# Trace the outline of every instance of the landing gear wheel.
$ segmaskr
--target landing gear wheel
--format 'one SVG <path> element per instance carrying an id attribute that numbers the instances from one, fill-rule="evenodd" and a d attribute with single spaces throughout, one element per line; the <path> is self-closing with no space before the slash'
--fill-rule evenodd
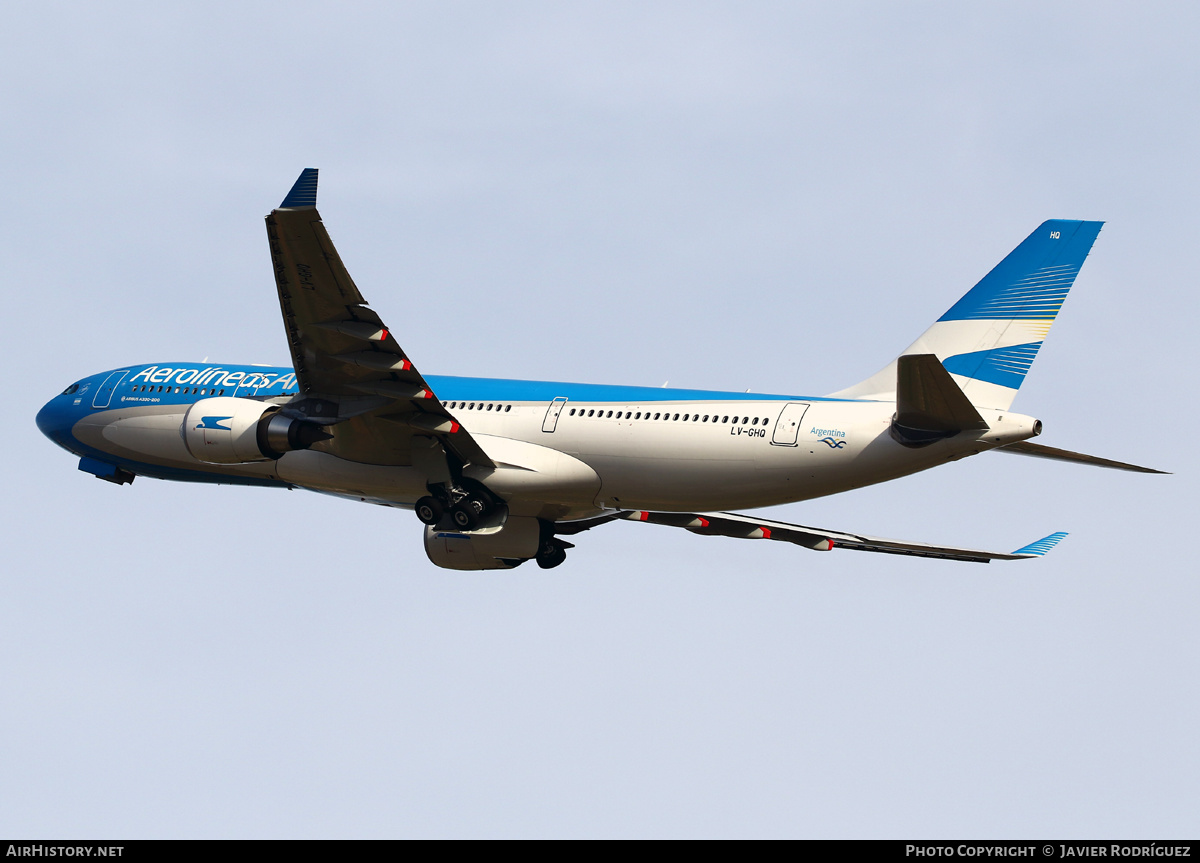
<path id="1" fill-rule="evenodd" d="M 414 509 L 419 520 L 423 523 L 430 526 L 436 525 L 443 517 L 445 510 L 441 502 L 431 496 L 426 496 L 419 499 L 415 504 Z"/>
<path id="2" fill-rule="evenodd" d="M 474 495 L 470 495 L 462 500 L 450 510 L 452 521 L 460 530 L 469 531 L 476 527 L 481 516 L 487 509 L 486 502 Z"/>
<path id="3" fill-rule="evenodd" d="M 550 569 L 558 566 L 566 560 L 566 549 L 553 542 L 545 542 L 539 550 L 535 558 L 539 567 L 543 569 Z"/>

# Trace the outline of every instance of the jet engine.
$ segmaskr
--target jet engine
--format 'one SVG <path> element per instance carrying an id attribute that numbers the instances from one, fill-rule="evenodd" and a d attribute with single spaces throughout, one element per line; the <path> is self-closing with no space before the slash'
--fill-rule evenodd
<path id="1" fill-rule="evenodd" d="M 199 400 L 185 414 L 182 431 L 187 450 L 199 461 L 212 464 L 234 464 L 279 459 L 285 452 L 307 449 L 315 443 L 333 437 L 316 424 L 288 417 L 279 412 L 279 406 L 251 399 L 231 397 L 219 397 Z"/>
<path id="2" fill-rule="evenodd" d="M 509 517 L 499 526 L 467 532 L 440 530 L 427 525 L 424 534 L 424 545 L 429 560 L 439 567 L 460 570 L 509 569 L 537 556 L 543 544 L 541 525 L 536 517 Z"/>

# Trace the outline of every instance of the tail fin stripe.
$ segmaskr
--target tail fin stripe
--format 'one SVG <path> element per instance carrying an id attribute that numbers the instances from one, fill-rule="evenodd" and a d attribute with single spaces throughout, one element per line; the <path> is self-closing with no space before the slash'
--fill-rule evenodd
<path id="1" fill-rule="evenodd" d="M 945 368 L 951 373 L 1015 389 L 1019 388 L 1031 366 L 1042 343 L 1036 342 L 1025 344 L 955 355 L 943 361 Z"/>
<path id="2" fill-rule="evenodd" d="M 1080 268 L 1073 267 L 1066 273 L 1056 273 L 1054 279 L 1030 277 L 998 290 L 989 296 L 975 298 L 973 302 L 964 302 L 972 297 L 970 293 L 947 312 L 940 320 L 1020 319 L 1024 318 L 1055 317 L 1060 309 Z"/>
<path id="3" fill-rule="evenodd" d="M 1039 318 L 1056 316 L 1100 229 L 1100 223 L 1052 220 L 1043 224 L 964 296 L 942 317 L 940 321 Z"/>

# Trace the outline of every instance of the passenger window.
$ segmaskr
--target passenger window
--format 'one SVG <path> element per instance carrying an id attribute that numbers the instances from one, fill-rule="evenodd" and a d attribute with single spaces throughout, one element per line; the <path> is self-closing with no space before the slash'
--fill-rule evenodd
<path id="1" fill-rule="evenodd" d="M 640 419 L 641 417 L 641 412 L 637 412 L 635 418 L 636 419 Z"/>
<path id="2" fill-rule="evenodd" d="M 680 416 L 677 412 L 673 417 L 673 421 L 678 421 L 680 417 Z"/>
<path id="3" fill-rule="evenodd" d="M 729 417 L 727 415 L 722 418 L 722 422 L 724 423 L 729 421 Z"/>
<path id="4" fill-rule="evenodd" d="M 511 410 L 511 405 L 506 405 L 505 408 L 505 412 L 510 412 Z"/>
<path id="5" fill-rule="evenodd" d="M 757 425 L 759 420 L 759 418 L 754 416 L 753 420 L 752 425 Z"/>
<path id="6" fill-rule="evenodd" d="M 569 413 L 570 416 L 574 416 L 576 413 L 576 409 L 572 408 Z"/>
<path id="7" fill-rule="evenodd" d="M 660 413 L 655 413 L 654 415 L 654 419 L 657 420 L 660 418 Z"/>

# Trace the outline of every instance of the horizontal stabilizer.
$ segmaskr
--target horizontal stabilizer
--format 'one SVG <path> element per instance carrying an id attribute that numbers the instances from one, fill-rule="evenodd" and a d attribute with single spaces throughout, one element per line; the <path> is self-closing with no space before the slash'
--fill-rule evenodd
<path id="1" fill-rule="evenodd" d="M 940 437 L 966 430 L 986 430 L 990 428 L 934 354 L 901 356 L 897 362 L 897 413 L 895 423 L 902 436 L 919 438 Z M 907 435 L 911 431 L 934 433 L 933 435 Z"/>
<path id="2" fill-rule="evenodd" d="M 1169 472 L 1065 450 L 1032 443 L 1026 440 L 999 448 L 997 451 L 1055 460 L 1078 463 L 1101 467 L 1153 474 L 1169 474 Z"/>
<path id="3" fill-rule="evenodd" d="M 1069 533 L 1059 531 L 1027 545 L 1012 552 L 1013 555 L 1032 556 L 1043 556 L 1060 542 Z"/>

